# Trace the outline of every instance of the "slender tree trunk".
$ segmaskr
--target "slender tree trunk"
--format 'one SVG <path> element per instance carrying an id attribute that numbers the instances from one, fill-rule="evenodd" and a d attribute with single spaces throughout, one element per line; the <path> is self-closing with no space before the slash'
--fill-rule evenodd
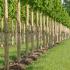
<path id="1" fill-rule="evenodd" d="M 60 43 L 61 41 L 61 24 L 59 24 L 59 33 Z"/>
<path id="2" fill-rule="evenodd" d="M 25 52 L 27 56 L 28 53 L 28 34 L 29 22 L 29 6 L 30 5 L 26 4 L 26 18 L 25 31 L 25 39 L 26 45 L 26 49 Z"/>
<path id="3" fill-rule="evenodd" d="M 6 0 L 4 0 L 4 47 L 5 59 L 5 70 L 9 70 L 9 52 L 8 39 L 8 1 Z"/>
<path id="4" fill-rule="evenodd" d="M 53 23 L 52 18 L 50 18 L 51 20 L 50 19 L 51 23 L 50 21 L 51 26 L 50 24 L 51 28 L 50 26 L 51 30 L 51 48 L 53 45 Z"/>
<path id="5" fill-rule="evenodd" d="M 47 50 L 47 39 L 48 41 L 47 36 L 47 16 L 45 16 L 45 47 Z"/>
<path id="6" fill-rule="evenodd" d="M 65 35 L 65 41 L 66 39 L 66 27 L 64 25 Z"/>
<path id="7" fill-rule="evenodd" d="M 60 41 L 62 41 L 62 24 L 60 24 Z"/>
<path id="8" fill-rule="evenodd" d="M 57 25 L 57 21 L 56 23 L 56 43 L 58 43 L 58 37 L 57 28 L 58 28 Z"/>
<path id="9" fill-rule="evenodd" d="M 13 23 L 14 23 L 12 19 L 12 46 L 14 45 L 14 24 Z"/>
<path id="10" fill-rule="evenodd" d="M 69 40 L 70 38 L 70 28 L 69 30 Z"/>
<path id="11" fill-rule="evenodd" d="M 51 18 L 49 18 L 49 48 L 51 48 Z"/>
<path id="12" fill-rule="evenodd" d="M 44 31 L 43 30 L 44 26 L 43 28 L 44 20 L 44 15 L 42 13 L 42 21 L 43 19 L 42 24 L 42 43 L 43 41 L 42 45 L 42 49 L 44 46 L 44 38 L 43 33 Z"/>
<path id="13" fill-rule="evenodd" d="M 59 43 L 59 41 L 58 34 L 59 36 L 58 31 L 58 22 L 57 24 L 57 43 Z"/>
<path id="14" fill-rule="evenodd" d="M 4 18 L 2 17 L 1 24 L 2 22 L 1 28 L 2 33 L 3 32 L 4 26 Z"/>
<path id="15" fill-rule="evenodd" d="M 41 31 L 40 33 L 41 29 L 40 26 L 41 28 L 40 24 L 41 26 L 40 21 L 40 16 L 41 18 L 40 13 L 40 11 L 38 15 L 39 15 L 38 18 L 39 16 L 38 26 L 37 31 L 38 29 L 38 37 L 39 49 L 41 46 L 40 42 L 41 43 L 40 37 L 41 33 Z"/>
<path id="16" fill-rule="evenodd" d="M 54 21 L 53 19 L 52 22 L 52 35 L 53 33 L 52 41 L 53 43 L 52 43 L 54 47 Z"/>
<path id="17" fill-rule="evenodd" d="M 43 45 L 42 33 L 42 29 L 43 19 L 43 15 L 44 14 L 40 13 L 40 24 L 39 22 L 40 26 L 39 30 L 40 28 L 39 32 L 40 30 L 39 35 L 39 39 L 40 45 L 40 49 L 42 49 Z"/>
<path id="18" fill-rule="evenodd" d="M 33 19 L 34 15 L 33 9 L 32 8 L 31 15 L 31 40 L 32 50 L 34 50 L 34 27 L 33 29 L 34 25 L 34 17 Z"/>
<path id="19" fill-rule="evenodd" d="M 60 44 L 60 22 L 58 25 L 58 40 Z"/>
<path id="20" fill-rule="evenodd" d="M 53 21 L 53 46 L 54 44 L 54 19 Z"/>
<path id="21" fill-rule="evenodd" d="M 16 31 L 16 40 L 17 52 L 17 56 L 18 64 L 20 59 L 20 54 L 21 48 L 20 50 L 21 46 L 21 26 L 20 13 L 20 0 L 17 0 L 17 17 L 15 18 L 17 18 Z"/>
<path id="22" fill-rule="evenodd" d="M 49 17 L 47 15 L 47 46 L 49 49 Z"/>
<path id="23" fill-rule="evenodd" d="M 64 27 L 64 41 L 65 39 L 65 25 Z"/>
<path id="24" fill-rule="evenodd" d="M 45 47 L 45 15 L 43 15 L 43 19 L 42 28 L 42 35 L 43 47 Z"/>
<path id="25" fill-rule="evenodd" d="M 4 31 L 3 33 L 4 25 L 4 18 L 2 16 L 1 22 L 2 26 L 1 24 L 1 35 L 2 35 L 1 40 L 2 44 L 1 42 L 1 47 L 3 47 L 3 43 Z"/>
<path id="26" fill-rule="evenodd" d="M 56 31 L 55 30 L 56 30 L 55 26 L 56 28 L 55 24 L 55 20 L 54 19 L 54 46 L 56 43 Z"/>
<path id="27" fill-rule="evenodd" d="M 39 32 L 38 28 L 39 22 L 39 17 L 38 19 L 39 15 L 38 11 L 37 10 L 36 17 L 37 17 L 36 20 L 36 34 L 37 32 L 36 36 L 37 44 L 37 50 L 39 47 Z"/>
<path id="28" fill-rule="evenodd" d="M 63 27 L 63 41 L 65 39 L 65 35 L 64 24 Z"/>

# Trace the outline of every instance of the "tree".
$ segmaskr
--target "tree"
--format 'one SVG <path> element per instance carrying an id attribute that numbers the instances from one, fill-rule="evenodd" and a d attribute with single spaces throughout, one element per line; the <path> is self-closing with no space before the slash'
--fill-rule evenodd
<path id="1" fill-rule="evenodd" d="M 20 53 L 21 41 L 21 26 L 20 13 L 20 0 L 17 0 L 17 4 L 16 9 L 17 15 L 16 13 L 17 16 L 16 17 L 17 21 L 16 26 L 16 39 L 17 51 L 17 59 L 19 63 L 20 57 Z"/>
<path id="2" fill-rule="evenodd" d="M 6 0 L 4 0 L 4 44 L 5 56 L 5 70 L 9 70 L 9 52 L 8 39 L 8 1 Z"/>
<path id="3" fill-rule="evenodd" d="M 70 0 L 64 0 L 64 6 L 67 11 L 69 14 L 70 16 Z"/>

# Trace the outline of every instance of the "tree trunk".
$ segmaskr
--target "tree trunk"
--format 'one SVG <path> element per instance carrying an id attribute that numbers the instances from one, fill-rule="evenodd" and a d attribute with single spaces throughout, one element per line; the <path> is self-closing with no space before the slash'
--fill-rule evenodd
<path id="1" fill-rule="evenodd" d="M 21 26 L 20 13 L 20 0 L 17 0 L 17 17 L 15 18 L 17 18 L 16 31 L 16 40 L 17 52 L 17 60 L 19 64 L 20 56 L 21 48 L 20 50 L 21 46 Z"/>
<path id="2" fill-rule="evenodd" d="M 50 21 L 51 26 L 50 24 L 51 28 L 50 26 L 51 30 L 51 48 L 53 45 L 53 22 L 51 17 L 50 19 L 51 23 Z"/>
<path id="3" fill-rule="evenodd" d="M 40 13 L 40 29 L 39 27 L 40 31 L 39 33 L 40 37 L 40 49 L 42 49 L 43 40 L 42 39 L 42 24 L 43 22 L 42 13 Z"/>
<path id="4" fill-rule="evenodd" d="M 47 15 L 47 46 L 49 49 L 49 17 Z"/>
<path id="5" fill-rule="evenodd" d="M 29 6 L 30 5 L 26 4 L 26 18 L 25 31 L 25 37 L 26 47 L 26 51 L 25 49 L 26 56 L 28 53 L 28 49 L 29 51 L 28 46 L 28 34 L 29 22 Z"/>
<path id="6" fill-rule="evenodd" d="M 12 46 L 14 45 L 14 24 L 13 23 L 14 23 L 12 19 Z"/>
<path id="7" fill-rule="evenodd" d="M 38 28 L 39 22 L 39 17 L 38 19 L 39 15 L 38 10 L 36 13 L 36 18 L 37 16 L 36 21 L 36 34 L 37 46 L 37 50 L 39 47 L 39 32 Z"/>
<path id="8" fill-rule="evenodd" d="M 54 46 L 56 43 L 56 29 L 55 26 L 56 28 L 55 24 L 56 24 L 54 19 Z"/>
<path id="9" fill-rule="evenodd" d="M 42 35 L 43 47 L 45 47 L 45 15 L 43 15 L 43 19 L 42 28 Z"/>
<path id="10" fill-rule="evenodd" d="M 4 47 L 5 59 L 5 70 L 9 70 L 9 52 L 8 39 L 8 1 L 6 0 L 4 0 Z"/>
<path id="11" fill-rule="evenodd" d="M 34 27 L 33 29 L 34 25 L 34 17 L 33 19 L 34 15 L 33 9 L 32 8 L 31 15 L 31 43 L 32 49 L 33 51 L 35 46 L 34 45 Z"/>
<path id="12" fill-rule="evenodd" d="M 2 23 L 1 27 L 1 31 L 3 31 L 4 25 L 4 20 L 2 16 L 2 22 L 0 23 Z"/>

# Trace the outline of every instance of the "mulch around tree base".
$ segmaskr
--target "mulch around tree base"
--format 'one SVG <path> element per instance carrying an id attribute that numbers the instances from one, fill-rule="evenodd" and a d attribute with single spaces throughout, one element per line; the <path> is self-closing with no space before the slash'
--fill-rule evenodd
<path id="1" fill-rule="evenodd" d="M 39 56 L 40 57 L 43 53 L 47 52 L 48 48 L 41 48 L 43 49 L 39 49 L 33 52 L 27 56 L 23 56 L 18 64 L 18 62 L 17 61 L 12 62 L 14 63 L 10 63 L 9 69 L 12 70 L 25 70 L 27 65 L 31 64 L 32 62 L 37 60 Z M 4 70 L 4 68 L 0 69 L 0 70 Z"/>

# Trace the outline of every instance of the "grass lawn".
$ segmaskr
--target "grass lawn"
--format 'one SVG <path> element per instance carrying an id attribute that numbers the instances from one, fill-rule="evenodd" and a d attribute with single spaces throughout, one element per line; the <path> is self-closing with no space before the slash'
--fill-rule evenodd
<path id="1" fill-rule="evenodd" d="M 9 61 L 13 60 L 15 57 L 16 59 L 17 51 L 15 44 L 14 47 L 9 47 Z M 4 65 L 4 48 L 2 47 L 0 47 L 0 67 L 3 67 Z M 26 44 L 24 43 L 25 44 L 21 45 L 21 54 L 24 54 L 26 48 Z M 28 45 L 28 52 L 31 50 L 32 46 L 31 47 L 31 42 L 29 42 Z M 36 46 L 36 42 L 34 42 L 34 47 L 35 45 Z M 35 48 L 36 48 L 36 47 L 35 47 Z"/>
<path id="2" fill-rule="evenodd" d="M 28 66 L 26 70 L 70 70 L 70 40 L 67 40 L 63 42 L 62 43 L 57 45 L 53 48 L 49 50 L 48 51 L 48 52 L 44 54 L 36 61 L 32 63 L 32 64 Z"/>

